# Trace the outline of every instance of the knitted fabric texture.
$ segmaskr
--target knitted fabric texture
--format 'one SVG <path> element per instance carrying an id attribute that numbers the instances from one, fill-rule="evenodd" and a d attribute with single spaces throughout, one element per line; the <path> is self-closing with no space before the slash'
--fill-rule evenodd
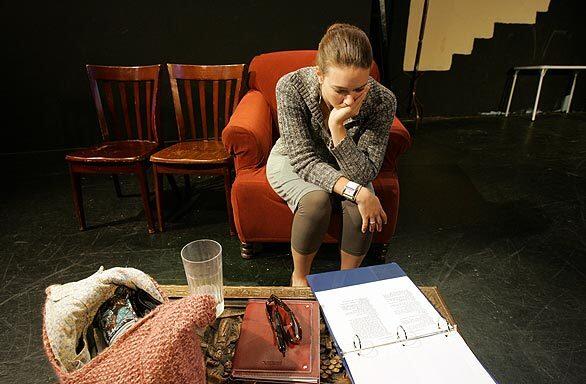
<path id="1" fill-rule="evenodd" d="M 206 373 L 199 338 L 196 333 L 196 328 L 202 328 L 215 320 L 215 301 L 213 297 L 192 295 L 179 300 L 165 303 L 160 305 L 143 318 L 100 354 L 78 370 L 68 373 L 61 369 L 50 347 L 45 327 L 43 327 L 43 339 L 45 351 L 51 364 L 61 383 L 70 384 L 105 384 L 126 383 L 130 384 L 157 383 L 205 383 Z"/>
<path id="2" fill-rule="evenodd" d="M 146 292 L 159 301 L 164 301 L 164 296 L 158 289 L 156 282 L 147 274 L 137 269 L 131 268 L 113 268 L 105 270 L 102 266 L 98 271 L 85 279 L 60 285 L 52 285 L 46 289 L 47 297 L 45 305 L 45 314 L 44 323 L 51 348 L 57 360 L 64 371 L 72 372 L 80 368 L 92 359 L 87 344 L 87 330 L 94 318 L 99 307 L 114 294 L 117 287 L 123 285 L 133 289 L 140 289 Z M 77 346 L 81 340 L 81 351 Z"/>
<path id="3" fill-rule="evenodd" d="M 277 108 L 280 137 L 275 144 L 274 150 L 288 158 L 295 172 L 304 180 L 320 187 L 331 193 L 337 180 L 343 176 L 364 186 L 375 179 L 381 168 L 388 144 L 389 132 L 396 110 L 396 99 L 393 93 L 372 78 L 368 80 L 370 88 L 357 116 L 344 122 L 347 133 L 347 137 L 334 147 L 332 139 L 324 120 L 320 105 L 321 99 L 321 90 L 315 67 L 306 67 L 285 75 L 277 82 L 276 89 Z"/>

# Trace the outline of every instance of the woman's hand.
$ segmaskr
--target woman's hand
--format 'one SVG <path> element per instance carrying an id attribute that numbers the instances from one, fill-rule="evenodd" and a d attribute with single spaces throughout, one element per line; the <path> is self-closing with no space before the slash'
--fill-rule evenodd
<path id="1" fill-rule="evenodd" d="M 362 218 L 362 232 L 364 233 L 368 230 L 371 232 L 377 231 L 381 233 L 383 224 L 387 224 L 387 216 L 383 209 L 377 196 L 372 193 L 369 189 L 362 187 L 356 197 L 356 202 Z"/>
<path id="2" fill-rule="evenodd" d="M 369 85 L 367 84 L 361 94 L 354 99 L 351 95 L 347 95 L 341 105 L 334 106 L 333 110 L 330 113 L 328 121 L 328 126 L 331 130 L 341 126 L 343 127 L 343 124 L 346 120 L 355 116 L 358 114 L 363 103 L 369 90 Z"/>

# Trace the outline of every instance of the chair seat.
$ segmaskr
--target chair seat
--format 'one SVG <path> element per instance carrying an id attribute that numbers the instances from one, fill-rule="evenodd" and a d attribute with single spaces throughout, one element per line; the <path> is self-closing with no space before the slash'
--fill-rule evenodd
<path id="1" fill-rule="evenodd" d="M 204 140 L 200 141 L 188 141 L 180 142 L 157 152 L 150 157 L 150 161 L 155 163 L 172 164 L 220 164 L 229 162 L 230 156 L 226 150 L 222 142 L 214 140 Z"/>
<path id="2" fill-rule="evenodd" d="M 149 156 L 157 149 L 157 143 L 148 141 L 132 140 L 127 141 L 105 142 L 97 146 L 77 151 L 66 156 L 66 161 L 93 163 L 102 163 L 137 162 L 147 160 Z"/>

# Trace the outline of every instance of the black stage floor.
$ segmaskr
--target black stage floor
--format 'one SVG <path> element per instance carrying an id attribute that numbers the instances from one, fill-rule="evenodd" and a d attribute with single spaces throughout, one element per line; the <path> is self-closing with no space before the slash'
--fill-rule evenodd
<path id="1" fill-rule="evenodd" d="M 389 247 L 388 260 L 397 262 L 418 285 L 438 285 L 471 349 L 500 383 L 586 383 L 586 180 L 586 115 L 540 115 L 534 124 L 525 117 L 440 120 L 426 123 L 416 134 L 413 148 L 400 159 L 401 202 L 397 232 Z M 0 156 L 6 170 L 0 200 L 0 335 L 0 382 L 47 383 L 56 381 L 41 345 L 41 312 L 46 286 L 85 278 L 100 267 L 131 266 L 147 272 L 162 284 L 185 284 L 179 252 L 182 246 L 193 239 L 214 238 L 224 246 L 224 276 L 226 285 L 287 285 L 292 267 L 287 245 L 271 245 L 252 260 L 241 260 L 238 239 L 228 235 L 221 180 L 207 178 L 193 180 L 192 197 L 181 202 L 168 191 L 168 213 L 172 220 L 166 233 L 148 235 L 136 182 L 131 178 L 122 178 L 124 192 L 135 196 L 117 198 L 111 180 L 99 176 L 85 179 L 83 189 L 89 230 L 80 233 L 73 214 L 69 180 L 61 151 Z M 313 265 L 316 272 L 339 268 L 335 246 L 325 246 Z M 365 263 L 377 263 L 371 256 Z"/>

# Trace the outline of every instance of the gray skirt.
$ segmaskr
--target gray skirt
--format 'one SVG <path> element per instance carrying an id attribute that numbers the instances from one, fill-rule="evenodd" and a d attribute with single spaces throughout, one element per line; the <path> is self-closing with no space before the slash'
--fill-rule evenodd
<path id="1" fill-rule="evenodd" d="M 314 184 L 305 181 L 296 173 L 291 165 L 288 157 L 274 150 L 274 146 L 267 161 L 266 172 L 267 178 L 271 186 L 279 196 L 285 200 L 292 212 L 296 211 L 298 203 L 305 194 L 314 191 L 328 191 Z"/>
<path id="2" fill-rule="evenodd" d="M 312 191 L 321 191 L 328 192 L 328 191 L 312 183 L 305 181 L 296 173 L 291 165 L 288 157 L 275 150 L 274 146 L 267 161 L 266 174 L 270 185 L 279 196 L 284 199 L 293 213 L 296 211 L 299 202 L 303 196 Z M 367 188 L 374 193 L 374 189 L 372 183 L 368 183 Z"/>

